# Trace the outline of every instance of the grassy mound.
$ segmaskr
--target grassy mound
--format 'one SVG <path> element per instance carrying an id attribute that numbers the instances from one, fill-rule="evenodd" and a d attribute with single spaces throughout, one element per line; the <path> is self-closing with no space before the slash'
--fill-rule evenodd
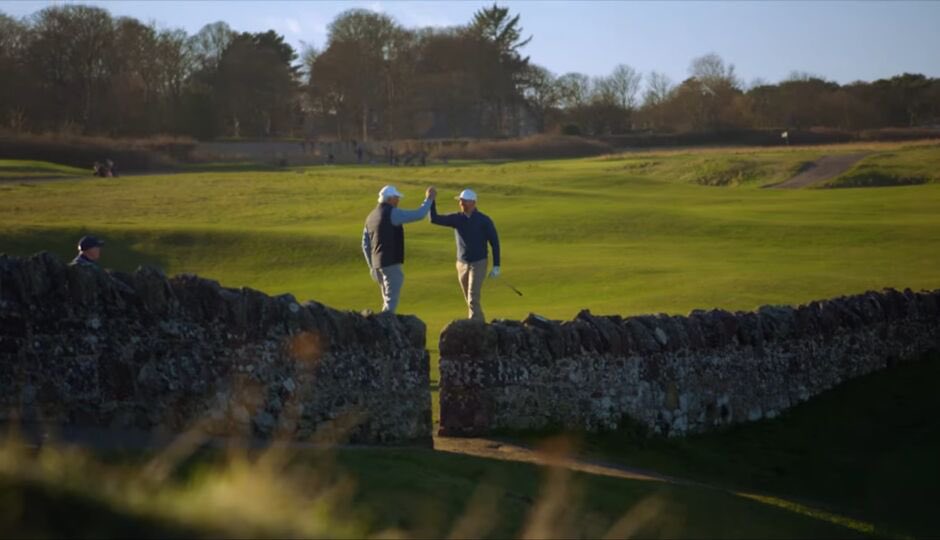
<path id="1" fill-rule="evenodd" d="M 186 160 L 197 144 L 194 140 L 182 137 L 156 137 L 145 139 L 113 139 L 105 137 L 91 137 L 71 135 L 43 134 L 7 134 L 0 131 L 0 159 L 21 159 L 41 161 L 66 165 L 90 171 L 94 162 L 112 159 L 116 164 L 119 171 L 141 171 L 173 168 L 179 161 Z"/>
<path id="2" fill-rule="evenodd" d="M 844 174 L 820 186 L 828 188 L 875 187 L 901 186 L 940 182 L 940 145 L 934 144 L 900 147 L 900 148 L 876 153 L 862 160 Z"/>
<path id="3" fill-rule="evenodd" d="M 0 181 L 7 180 L 41 178 L 66 178 L 80 176 L 91 176 L 91 169 L 90 165 L 87 169 L 41 161 L 20 160 L 8 159 L 0 159 Z"/>

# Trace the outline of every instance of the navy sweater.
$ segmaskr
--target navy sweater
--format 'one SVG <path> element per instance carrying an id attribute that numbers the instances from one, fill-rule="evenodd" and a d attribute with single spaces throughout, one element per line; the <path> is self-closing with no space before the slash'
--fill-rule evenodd
<path id="1" fill-rule="evenodd" d="M 432 202 L 430 210 L 430 223 L 454 228 L 457 250 L 457 259 L 467 263 L 479 261 L 488 257 L 487 241 L 493 248 L 493 266 L 500 266 L 500 250 L 498 234 L 492 220 L 480 211 L 476 210 L 468 217 L 461 212 L 444 215 L 439 215 L 436 210 L 436 204 Z"/>

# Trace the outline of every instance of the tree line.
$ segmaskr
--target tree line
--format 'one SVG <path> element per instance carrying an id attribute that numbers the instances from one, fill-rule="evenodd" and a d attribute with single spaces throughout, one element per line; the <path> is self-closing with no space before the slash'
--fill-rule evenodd
<path id="1" fill-rule="evenodd" d="M 223 22 L 215 22 L 190 35 L 179 29 L 162 29 L 129 17 L 114 18 L 102 8 L 72 4 L 51 6 L 19 21 L 0 12 L 0 125 L 13 132 L 71 132 L 109 136 L 188 135 L 202 139 L 226 137 L 323 137 L 365 140 L 378 139 L 516 136 L 540 132 L 610 136 L 640 131 L 671 132 L 824 127 L 849 130 L 940 124 L 940 79 L 906 73 L 887 79 L 841 85 L 812 74 L 796 73 L 777 83 L 741 81 L 732 65 L 713 53 L 691 60 L 686 80 L 676 82 L 660 72 L 642 73 L 622 63 L 607 76 L 592 77 L 579 73 L 554 74 L 522 53 L 533 36 L 525 36 L 519 16 L 496 4 L 480 9 L 465 26 L 407 29 L 387 15 L 354 8 L 337 16 L 329 26 L 328 38 L 322 49 L 308 47 L 298 52 L 273 30 L 257 33 L 237 32 Z"/>

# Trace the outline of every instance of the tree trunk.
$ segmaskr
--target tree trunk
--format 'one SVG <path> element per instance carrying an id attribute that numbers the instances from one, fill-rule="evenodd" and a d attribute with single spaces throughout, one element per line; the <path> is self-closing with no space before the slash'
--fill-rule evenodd
<path id="1" fill-rule="evenodd" d="M 364 142 L 368 140 L 368 106 L 365 104 L 363 104 L 362 111 L 362 119 L 361 140 Z"/>

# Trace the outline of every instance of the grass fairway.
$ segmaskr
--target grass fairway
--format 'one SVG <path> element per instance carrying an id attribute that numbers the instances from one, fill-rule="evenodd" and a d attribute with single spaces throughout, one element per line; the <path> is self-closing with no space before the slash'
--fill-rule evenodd
<path id="1" fill-rule="evenodd" d="M 402 207 L 416 207 L 429 183 L 439 187 L 442 211 L 456 211 L 452 196 L 467 185 L 480 193 L 480 208 L 494 219 L 502 238 L 504 279 L 525 293 L 522 298 L 492 279 L 485 284 L 483 303 L 488 318 L 522 319 L 531 311 L 551 318 L 570 318 L 584 307 L 601 314 L 684 313 L 695 308 L 751 309 L 762 304 L 787 304 L 884 287 L 940 288 L 940 184 L 888 188 L 784 191 L 755 189 L 783 177 L 770 175 L 733 187 L 700 186 L 694 178 L 718 174 L 717 169 L 737 170 L 742 162 L 759 162 L 764 170 L 789 170 L 827 153 L 857 151 L 855 147 L 646 153 L 592 159 L 400 168 L 353 166 L 264 171 L 211 172 L 0 185 L 0 251 L 24 256 L 45 248 L 65 258 L 73 256 L 76 238 L 91 231 L 108 240 L 103 264 L 128 271 L 143 263 L 158 265 L 168 273 L 194 272 L 234 287 L 249 286 L 271 293 L 287 292 L 343 309 L 380 308 L 379 293 L 368 275 L 359 246 L 363 221 L 383 183 L 395 183 L 406 195 Z M 399 312 L 416 314 L 429 324 L 428 348 L 437 349 L 437 334 L 449 321 L 466 316 L 454 269 L 453 231 L 424 222 L 407 225 L 406 280 Z M 923 146 L 905 147 L 888 147 L 892 156 L 923 155 Z"/>
<path id="2" fill-rule="evenodd" d="M 39 161 L 22 160 L 0 159 L 0 181 L 14 179 L 53 178 L 66 178 L 80 176 L 91 176 L 91 167 L 87 170 L 69 166 Z"/>
<path id="3" fill-rule="evenodd" d="M 193 272 L 233 287 L 250 286 L 273 294 L 287 292 L 343 309 L 380 308 L 379 293 L 368 275 L 359 247 L 363 222 L 381 185 L 394 182 L 406 195 L 402 207 L 415 207 L 429 183 L 439 187 L 442 211 L 456 211 L 451 197 L 466 186 L 480 193 L 480 209 L 495 219 L 503 246 L 503 278 L 524 292 L 522 298 L 492 279 L 483 287 L 487 318 L 522 319 L 531 311 L 552 318 L 570 318 L 585 307 L 598 314 L 685 313 L 694 308 L 751 309 L 762 304 L 789 304 L 883 287 L 940 288 L 940 184 L 934 182 L 891 188 L 767 190 L 758 187 L 784 180 L 805 163 L 827 154 L 859 151 L 854 147 L 654 152 L 588 159 L 506 163 L 461 163 L 423 168 L 352 166 L 253 171 L 242 167 L 177 174 L 106 179 L 88 178 L 37 183 L 0 183 L 0 251 L 24 256 L 45 249 L 70 259 L 78 236 L 93 232 L 107 240 L 103 265 L 127 271 L 141 264 L 157 265 L 169 274 Z M 377 510 L 374 523 L 437 536 L 453 530 L 482 478 L 494 478 L 501 516 L 485 534 L 500 536 L 519 532 L 538 499 L 538 468 L 409 450 L 341 454 L 340 461 L 364 487 L 355 500 Z M 667 515 L 682 517 L 683 528 L 642 528 L 653 536 L 847 536 L 857 531 L 712 491 L 671 488 Z M 438 332 L 450 321 L 467 314 L 455 281 L 453 232 L 424 222 L 406 226 L 407 252 L 401 313 L 414 313 L 428 323 L 428 348 L 433 352 L 432 380 L 437 380 L 436 355 Z M 700 448 L 650 465 L 679 472 L 688 458 L 701 478 L 726 480 L 728 485 L 765 487 L 785 494 L 833 502 L 835 507 L 875 517 L 858 500 L 820 488 L 827 461 L 798 469 L 794 482 L 744 483 L 745 470 L 765 475 L 778 462 L 754 458 L 779 439 L 764 433 L 746 450 L 748 466 L 737 471 L 721 464 L 726 449 L 737 441 L 691 443 Z M 591 536 L 608 531 L 622 513 L 660 488 L 643 483 L 592 477 L 577 481 L 585 496 L 572 528 Z M 940 146 L 872 145 L 872 156 L 859 163 L 871 169 L 887 163 L 884 175 L 905 175 L 898 168 L 919 168 Z M 903 452 L 890 465 L 900 479 L 915 477 Z M 26 490 L 44 501 L 59 495 Z M 925 531 L 918 513 L 913 530 Z"/>

